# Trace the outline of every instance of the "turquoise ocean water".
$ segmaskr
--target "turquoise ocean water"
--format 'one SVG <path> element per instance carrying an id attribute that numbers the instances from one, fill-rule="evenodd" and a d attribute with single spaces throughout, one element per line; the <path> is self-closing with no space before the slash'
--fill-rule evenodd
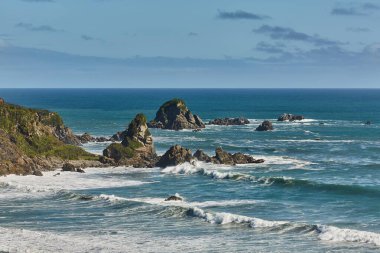
<path id="1" fill-rule="evenodd" d="M 244 126 L 207 126 L 203 132 L 152 130 L 157 153 L 162 154 L 172 145 L 179 144 L 194 150 L 201 149 L 212 155 L 216 146 L 221 146 L 229 152 L 241 152 L 265 159 L 265 164 L 237 166 L 224 166 L 199 163 L 194 165 L 186 164 L 161 170 L 157 168 L 149 169 L 127 168 L 87 169 L 85 174 L 66 172 L 54 177 L 55 172 L 46 172 L 44 177 L 26 176 L 0 177 L 0 251 L 25 252 L 180 252 L 380 252 L 380 90 L 325 90 L 279 89 L 275 90 L 257 89 L 238 90 L 180 89 L 119 89 L 86 90 L 54 89 L 1 89 L 0 94 L 6 101 L 31 107 L 48 109 L 60 113 L 66 123 L 77 135 L 86 132 L 96 136 L 109 136 L 124 129 L 136 114 L 142 112 L 151 120 L 159 106 L 165 101 L 175 97 L 183 98 L 191 110 L 206 122 L 217 117 L 248 117 L 252 123 Z M 304 115 L 306 119 L 300 122 L 276 122 L 277 117 L 284 112 Z M 275 130 L 271 132 L 254 132 L 255 128 L 265 119 L 273 121 Z M 90 143 L 83 146 L 91 152 L 100 153 L 108 143 Z M 180 203 L 163 202 L 164 198 L 177 193 L 186 200 Z M 363 125 L 368 119 L 372 125 Z"/>

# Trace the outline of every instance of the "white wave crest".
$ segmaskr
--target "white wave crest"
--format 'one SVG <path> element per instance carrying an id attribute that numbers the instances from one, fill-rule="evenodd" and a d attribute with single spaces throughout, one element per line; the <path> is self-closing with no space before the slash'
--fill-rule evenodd
<path id="1" fill-rule="evenodd" d="M 380 246 L 380 235 L 379 233 L 363 231 L 350 229 L 339 228 L 332 226 L 324 226 L 322 225 L 317 227 L 320 232 L 318 238 L 325 241 L 344 242 L 350 242 L 363 243 L 372 244 L 378 246 Z"/>

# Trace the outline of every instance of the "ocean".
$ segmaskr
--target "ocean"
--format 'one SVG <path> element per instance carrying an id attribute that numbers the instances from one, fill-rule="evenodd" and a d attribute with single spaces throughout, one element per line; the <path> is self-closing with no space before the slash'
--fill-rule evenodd
<path id="1" fill-rule="evenodd" d="M 45 172 L 43 177 L 13 175 L 0 178 L 0 252 L 303 252 L 380 252 L 380 90 L 348 89 L 341 90 L 335 89 L 0 89 L 0 96 L 10 103 L 56 111 L 63 117 L 65 124 L 78 134 L 87 132 L 95 136 L 110 136 L 116 132 L 124 130 L 137 113 L 143 112 L 151 120 L 162 103 L 176 97 L 184 99 L 192 112 L 200 116 L 205 122 L 218 117 L 247 117 L 251 123 L 243 126 L 208 126 L 200 132 L 151 129 L 157 154 L 162 154 L 172 145 L 179 144 L 192 150 L 202 149 L 211 156 L 219 145 L 229 152 L 241 152 L 266 160 L 263 164 L 229 166 L 208 164 L 199 162 L 164 169 L 154 168 L 149 169 L 120 167 L 114 168 L 87 168 L 85 174 L 64 172 L 55 177 L 56 171 Z M 277 117 L 283 113 L 303 114 L 306 119 L 298 122 L 277 122 Z M 265 119 L 273 121 L 274 132 L 255 132 L 255 128 Z M 110 143 L 90 143 L 83 146 L 86 150 L 99 154 Z M 176 193 L 185 199 L 181 202 L 164 202 L 165 198 Z"/>

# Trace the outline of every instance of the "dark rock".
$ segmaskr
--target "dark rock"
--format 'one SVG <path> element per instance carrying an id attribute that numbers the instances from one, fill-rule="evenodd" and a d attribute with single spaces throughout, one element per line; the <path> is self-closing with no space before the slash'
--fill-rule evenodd
<path id="1" fill-rule="evenodd" d="M 208 122 L 210 123 L 208 124 L 213 125 L 243 125 L 248 124 L 251 122 L 246 118 L 241 117 L 237 118 L 218 118 Z"/>
<path id="2" fill-rule="evenodd" d="M 81 173 L 85 173 L 85 171 L 83 169 L 79 168 L 78 169 L 77 167 L 76 172 Z"/>
<path id="3" fill-rule="evenodd" d="M 87 133 L 82 134 L 84 135 L 77 136 L 77 137 L 83 145 L 84 144 L 90 142 L 104 142 L 109 141 L 111 140 L 105 137 L 94 137 Z"/>
<path id="4" fill-rule="evenodd" d="M 64 165 L 63 163 L 62 170 L 62 171 L 66 171 L 75 172 L 76 170 L 76 166 L 70 163 L 65 163 Z"/>
<path id="5" fill-rule="evenodd" d="M 216 163 L 223 164 L 231 165 L 235 165 L 234 158 L 233 160 L 232 154 L 229 153 L 225 151 L 220 147 L 217 147 L 215 151 L 215 156 L 214 156 Z"/>
<path id="6" fill-rule="evenodd" d="M 266 120 L 267 121 L 261 122 L 263 123 L 259 125 L 256 129 L 256 131 L 269 131 L 273 130 L 273 126 L 271 122 Z"/>
<path id="7" fill-rule="evenodd" d="M 373 123 L 371 121 L 367 121 L 366 120 L 365 125 L 371 125 Z"/>
<path id="8" fill-rule="evenodd" d="M 197 160 L 207 162 L 212 162 L 212 160 L 210 156 L 209 156 L 201 150 L 197 150 L 194 154 L 193 156 L 194 156 Z"/>
<path id="9" fill-rule="evenodd" d="M 57 173 L 53 175 L 54 177 L 60 175 L 60 173 Z"/>
<path id="10" fill-rule="evenodd" d="M 110 141 L 110 139 L 105 137 L 96 137 L 95 140 L 95 142 L 105 142 Z"/>
<path id="11" fill-rule="evenodd" d="M 203 130 L 199 128 L 197 129 L 195 129 L 191 132 L 199 132 Z"/>
<path id="12" fill-rule="evenodd" d="M 141 114 L 137 114 L 135 118 L 130 123 L 127 130 L 125 131 L 124 138 L 121 143 L 114 143 L 108 146 L 103 152 L 104 158 L 100 158 L 100 161 L 106 163 L 111 162 L 111 164 L 115 164 L 128 166 L 141 167 L 153 167 L 157 160 L 157 156 L 154 149 L 153 140 L 151 133 L 150 133 L 146 123 L 146 119 L 145 115 Z"/>
<path id="13" fill-rule="evenodd" d="M 278 121 L 288 121 L 303 120 L 304 118 L 304 116 L 300 115 L 296 115 L 284 113 L 280 117 L 279 115 Z"/>
<path id="14" fill-rule="evenodd" d="M 43 173 L 41 171 L 37 170 L 33 172 L 33 175 L 36 176 L 43 176 Z"/>
<path id="15" fill-rule="evenodd" d="M 255 159 L 251 156 L 240 153 L 231 154 L 225 151 L 220 147 L 218 147 L 215 151 L 216 155 L 212 158 L 212 162 L 220 164 L 234 165 L 239 164 L 259 163 L 263 163 L 265 161 L 262 159 Z"/>
<path id="16" fill-rule="evenodd" d="M 192 155 L 191 150 L 185 148 L 180 146 L 181 145 L 175 145 L 170 148 L 159 160 L 156 165 L 159 167 L 164 168 L 170 166 L 174 166 L 187 162 L 191 162 L 194 158 Z"/>
<path id="17" fill-rule="evenodd" d="M 183 199 L 181 197 L 174 195 L 172 196 L 171 196 L 165 199 L 165 201 L 182 201 Z"/>
<path id="18" fill-rule="evenodd" d="M 165 102 L 159 109 L 156 114 L 156 118 L 148 123 L 148 127 L 153 128 L 158 128 L 175 130 L 190 129 L 195 129 L 204 128 L 205 126 L 199 116 L 192 114 L 190 110 L 186 106 L 184 101 L 180 99 L 172 99 L 172 100 Z"/>

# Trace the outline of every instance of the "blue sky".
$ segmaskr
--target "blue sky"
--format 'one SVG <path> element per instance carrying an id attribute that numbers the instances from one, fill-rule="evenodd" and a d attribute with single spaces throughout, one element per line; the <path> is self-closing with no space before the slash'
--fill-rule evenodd
<path id="1" fill-rule="evenodd" d="M 287 0 L 87 0 L 0 0 L 0 87 L 185 87 L 199 87 L 286 88 L 290 87 L 305 88 L 348 88 L 357 87 L 380 88 L 380 1 Z"/>

